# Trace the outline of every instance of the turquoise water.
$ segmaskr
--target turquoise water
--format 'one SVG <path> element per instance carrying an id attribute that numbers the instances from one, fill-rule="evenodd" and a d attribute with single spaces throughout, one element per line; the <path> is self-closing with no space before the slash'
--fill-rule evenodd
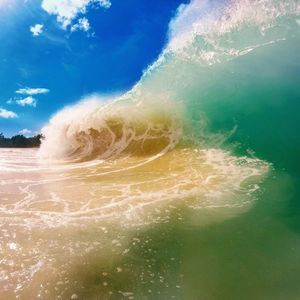
<path id="1" fill-rule="evenodd" d="M 179 279 L 179 272 L 183 274 L 184 292 L 175 294 L 177 299 L 299 299 L 300 295 L 299 277 L 300 273 L 300 225 L 299 221 L 300 197 L 300 141 L 299 137 L 300 123 L 300 40 L 298 31 L 297 36 L 287 40 L 264 46 L 238 58 L 216 65 L 205 67 L 197 71 L 198 80 L 190 93 L 184 95 L 191 99 L 188 105 L 189 115 L 196 121 L 205 115 L 206 127 L 212 132 L 232 132 L 229 138 L 222 142 L 222 147 L 229 147 L 238 155 L 253 155 L 273 164 L 269 176 L 261 186 L 261 191 L 253 207 L 248 211 L 233 219 L 199 228 L 197 219 L 203 216 L 188 216 L 184 225 L 164 229 L 168 237 L 166 242 L 160 241 L 158 233 L 153 233 L 157 243 L 164 243 L 158 252 L 176 248 L 176 262 L 172 266 L 176 271 Z M 163 299 L 170 299 L 172 293 L 168 293 Z M 208 218 L 212 212 L 203 215 Z M 229 208 L 224 214 L 231 213 Z"/>
<path id="2" fill-rule="evenodd" d="M 170 224 L 158 226 L 140 234 L 144 240 L 151 240 L 147 247 L 155 249 L 156 253 L 145 253 L 144 248 L 137 248 L 132 262 L 138 271 L 138 260 L 155 259 L 154 270 L 166 272 L 170 283 L 170 288 L 158 284 L 141 284 L 138 279 L 133 283 L 134 289 L 141 290 L 144 296 L 148 288 L 153 291 L 161 291 L 162 295 L 148 293 L 146 299 L 300 299 L 300 224 L 299 220 L 300 206 L 300 141 L 299 137 L 300 123 L 300 42 L 299 37 L 262 47 L 248 54 L 221 64 L 198 69 L 200 79 L 190 94 L 184 94 L 189 99 L 188 110 L 196 125 L 205 116 L 206 130 L 213 132 L 232 132 L 228 139 L 222 141 L 222 147 L 229 148 L 237 155 L 251 155 L 272 163 L 272 169 L 268 177 L 261 185 L 261 190 L 253 206 L 250 210 L 233 217 L 230 207 L 221 212 L 223 221 L 210 224 L 220 212 L 211 210 L 199 212 L 184 211 L 184 221 L 179 223 L 175 217 Z"/>
<path id="3" fill-rule="evenodd" d="M 204 235 L 205 251 L 200 245 L 201 237 L 199 243 L 199 252 L 203 254 L 199 260 L 199 267 L 203 264 L 209 269 L 208 276 L 204 275 L 204 282 L 215 279 L 220 290 L 216 291 L 213 286 L 208 288 L 205 283 L 203 288 L 208 299 L 297 299 L 299 295 L 299 236 L 300 162 L 299 153 L 300 148 L 299 131 L 300 94 L 299 85 L 300 72 L 299 57 L 300 44 L 298 39 L 280 43 L 260 49 L 249 55 L 226 65 L 222 72 L 239 69 L 239 74 L 227 75 L 225 80 L 225 86 L 221 85 L 217 92 L 224 101 L 216 101 L 215 105 L 210 102 L 205 103 L 205 109 L 208 113 L 212 128 L 219 130 L 237 125 L 237 129 L 230 140 L 237 143 L 237 153 L 244 153 L 250 149 L 259 157 L 272 163 L 273 167 L 272 173 L 262 187 L 263 191 L 252 210 L 236 219 L 205 230 Z M 213 251 L 214 247 L 220 248 L 220 252 Z M 226 84 L 231 81 L 231 88 Z M 201 295 L 198 290 L 194 295 Z M 215 252 L 215 258 L 210 256 Z"/>

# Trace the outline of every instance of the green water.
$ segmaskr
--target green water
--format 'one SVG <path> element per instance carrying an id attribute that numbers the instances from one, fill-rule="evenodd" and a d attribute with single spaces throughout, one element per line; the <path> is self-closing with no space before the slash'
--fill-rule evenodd
<path id="1" fill-rule="evenodd" d="M 221 76 L 213 79 L 217 81 L 215 94 L 203 104 L 202 108 L 208 116 L 211 128 L 215 130 L 228 129 L 237 126 L 236 132 L 232 135 L 230 142 L 237 143 L 236 153 L 243 154 L 250 149 L 260 158 L 272 163 L 274 169 L 262 186 L 262 193 L 251 210 L 235 219 L 194 231 L 186 229 L 183 240 L 183 249 L 194 249 L 184 253 L 190 258 L 186 261 L 190 283 L 187 287 L 191 299 L 299 299 L 300 295 L 299 277 L 300 273 L 299 225 L 300 191 L 300 141 L 299 137 L 300 97 L 299 78 L 300 80 L 299 40 L 297 40 L 266 47 L 233 61 L 221 67 Z M 237 74 L 229 72 L 238 69 Z"/>
<path id="2" fill-rule="evenodd" d="M 185 97 L 189 97 L 188 106 L 189 115 L 196 125 L 205 115 L 206 130 L 212 133 L 233 131 L 229 138 L 222 141 L 222 147 L 230 150 L 237 155 L 253 155 L 272 164 L 269 175 L 260 185 L 260 189 L 252 206 L 247 210 L 227 208 L 194 210 L 182 206 L 177 207 L 168 223 L 153 224 L 143 229 L 134 230 L 133 235 L 139 242 L 133 242 L 130 253 L 118 261 L 112 259 L 107 262 L 110 269 L 122 268 L 122 272 L 109 278 L 114 290 L 111 299 L 129 298 L 131 294 L 122 294 L 117 291 L 128 291 L 134 294 L 135 299 L 266 299 L 300 299 L 300 223 L 299 219 L 300 197 L 300 141 L 299 137 L 300 97 L 300 66 L 299 55 L 300 45 L 299 40 L 295 39 L 260 48 L 247 55 L 225 63 L 197 70 L 200 79 L 205 78 L 205 84 L 189 89 L 190 93 L 184 91 Z M 79 275 L 80 281 L 86 283 L 89 291 L 85 297 L 93 297 L 103 292 L 102 277 L 98 271 L 103 267 L 95 264 L 93 273 L 89 268 L 85 278 L 84 272 Z"/>
<path id="3" fill-rule="evenodd" d="M 200 121 L 204 114 L 210 132 L 228 132 L 235 128 L 231 136 L 221 146 L 225 148 L 229 148 L 237 155 L 253 155 L 273 164 L 268 178 L 261 184 L 261 189 L 253 208 L 234 217 L 230 208 L 221 212 L 212 210 L 193 212 L 187 209 L 183 214 L 184 221 L 180 222 L 175 217 L 168 225 L 157 225 L 140 234 L 142 246 L 136 248 L 129 262 L 134 273 L 147 272 L 145 260 L 152 261 L 150 271 L 163 272 L 168 279 L 168 287 L 158 281 L 142 283 L 138 277 L 131 283 L 136 291 L 140 292 L 139 299 L 300 299 L 300 222 L 299 218 L 300 198 L 300 141 L 299 137 L 300 123 L 300 43 L 298 38 L 259 48 L 249 54 L 227 62 L 198 70 L 199 80 L 190 93 L 184 92 L 184 96 L 189 98 L 188 105 L 189 115 L 195 121 Z M 218 214 L 222 214 L 225 220 L 218 222 L 211 222 Z M 148 248 L 155 250 L 147 253 Z"/>

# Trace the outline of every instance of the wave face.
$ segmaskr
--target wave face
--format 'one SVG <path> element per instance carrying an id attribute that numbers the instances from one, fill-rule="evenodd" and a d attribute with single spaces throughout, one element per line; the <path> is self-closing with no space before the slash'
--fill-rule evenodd
<path id="1" fill-rule="evenodd" d="M 287 1 L 266 0 L 246 1 L 212 1 L 198 0 L 182 6 L 178 9 L 177 17 L 170 23 L 169 42 L 157 61 L 147 69 L 139 82 L 127 93 L 100 105 L 101 97 L 94 96 L 80 104 L 66 109 L 56 115 L 42 131 L 45 137 L 41 149 L 41 156 L 79 161 L 83 160 L 115 158 L 125 154 L 140 155 L 155 154 L 173 149 L 180 140 L 179 136 L 183 133 L 183 138 L 190 135 L 192 115 L 190 109 L 197 100 L 195 114 L 206 113 L 198 106 L 214 96 L 215 90 L 227 80 L 222 70 L 228 63 L 252 52 L 267 50 L 269 55 L 276 55 L 276 49 L 285 41 L 299 38 L 299 23 L 300 5 L 298 1 L 291 0 Z M 233 74 L 241 71 L 245 66 L 235 65 L 229 71 Z M 199 132 L 204 128 L 193 128 Z M 184 133 L 184 128 L 189 128 Z"/>
<path id="2" fill-rule="evenodd" d="M 261 186 L 269 173 L 275 168 L 264 150 L 255 154 L 251 146 L 260 145 L 268 138 L 271 142 L 277 128 L 281 128 L 278 111 L 287 109 L 299 99 L 298 74 L 294 66 L 299 59 L 300 43 L 300 1 L 253 0 L 221 1 L 196 0 L 179 8 L 176 17 L 170 22 L 169 41 L 156 62 L 149 66 L 139 82 L 129 92 L 107 100 L 95 94 L 57 113 L 43 129 L 44 139 L 38 154 L 33 150 L 1 150 L 1 194 L 5 201 L 0 206 L 3 256 L 0 280 L 3 287 L 0 298 L 13 300 L 16 295 L 22 298 L 69 299 L 74 293 L 84 299 L 110 299 L 122 271 L 118 264 L 131 262 L 128 268 L 139 274 L 153 274 L 151 269 L 130 260 L 131 250 L 140 242 L 135 233 L 151 226 L 183 221 L 186 214 L 196 216 L 193 222 L 206 224 L 223 220 L 244 212 L 259 198 Z M 117 291 L 118 295 L 144 298 L 143 287 L 138 285 L 140 278 L 129 272 L 130 294 L 126 286 Z M 158 272 L 153 278 L 162 278 L 174 293 L 177 289 L 171 277 L 165 276 Z M 96 296 L 93 289 L 101 276 L 102 281 Z M 91 278 L 96 267 L 104 273 Z M 76 262 L 84 260 L 79 269 Z M 172 298 L 167 290 L 165 299 Z M 52 288 L 44 289 L 43 282 Z M 151 282 L 152 276 L 144 280 Z"/>

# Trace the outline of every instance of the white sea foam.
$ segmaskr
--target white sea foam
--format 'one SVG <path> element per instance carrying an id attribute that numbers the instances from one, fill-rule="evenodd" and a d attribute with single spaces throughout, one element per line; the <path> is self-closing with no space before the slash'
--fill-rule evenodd
<path id="1" fill-rule="evenodd" d="M 169 49 L 176 52 L 181 51 L 186 48 L 198 38 L 202 38 L 204 42 L 212 46 L 212 48 L 220 43 L 220 39 L 229 33 L 236 33 L 247 28 L 258 28 L 262 35 L 268 29 L 276 26 L 280 26 L 280 22 L 283 17 L 297 17 L 300 13 L 300 5 L 299 1 L 293 0 L 282 1 L 262 0 L 247 0 L 225 1 L 223 3 L 205 0 L 194 0 L 188 5 L 182 6 L 178 12 L 178 16 L 171 22 L 170 31 L 170 41 L 168 45 Z M 259 32 L 255 31 L 256 37 Z"/>
<path id="2" fill-rule="evenodd" d="M 62 169 L 48 171 L 36 169 L 30 172 L 13 173 L 14 181 L 3 180 L 2 193 L 7 200 L 1 203 L 1 210 L 2 218 L 10 218 L 10 214 L 14 213 L 14 221 L 23 225 L 25 220 L 31 228 L 37 226 L 41 228 L 66 226 L 68 224 L 80 225 L 80 220 L 110 220 L 139 223 L 143 220 L 155 218 L 156 210 L 172 204 L 187 202 L 186 204 L 201 207 L 208 207 L 212 205 L 221 207 L 241 205 L 248 202 L 254 192 L 258 188 L 257 184 L 263 177 L 269 169 L 269 164 L 257 159 L 233 156 L 229 152 L 218 149 L 176 149 L 160 156 L 154 155 L 155 159 L 145 161 L 145 157 L 129 157 L 94 165 L 87 168 L 83 165 L 78 169 L 69 168 L 60 173 Z M 7 176 L 3 174 L 1 178 Z"/>

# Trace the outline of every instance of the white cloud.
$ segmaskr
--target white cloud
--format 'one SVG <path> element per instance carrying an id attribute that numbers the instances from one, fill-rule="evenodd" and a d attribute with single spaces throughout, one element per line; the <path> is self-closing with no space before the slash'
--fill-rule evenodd
<path id="1" fill-rule="evenodd" d="M 16 103 L 21 106 L 31 106 L 36 107 L 37 102 L 36 99 L 32 98 L 34 97 L 29 96 L 23 99 L 16 100 Z"/>
<path id="2" fill-rule="evenodd" d="M 43 25 L 41 24 L 35 24 L 35 25 L 30 27 L 30 31 L 32 32 L 33 36 L 39 36 L 43 31 Z"/>
<path id="3" fill-rule="evenodd" d="M 31 88 L 25 87 L 27 88 L 22 88 L 16 91 L 15 92 L 15 93 L 20 94 L 26 95 L 30 95 L 45 94 L 50 92 L 50 90 L 45 88 Z"/>
<path id="4" fill-rule="evenodd" d="M 32 131 L 26 128 L 21 130 L 20 129 L 19 134 L 26 135 L 33 133 L 32 132 Z"/>
<path id="5" fill-rule="evenodd" d="M 6 119 L 10 118 L 14 118 L 18 117 L 17 114 L 11 111 L 5 110 L 7 109 L 0 108 L 0 117 L 2 118 L 6 118 Z"/>
<path id="6" fill-rule="evenodd" d="M 107 9 L 110 8 L 111 4 L 112 3 L 108 0 L 97 0 L 99 1 L 95 1 L 99 3 L 99 5 Z"/>
<path id="7" fill-rule="evenodd" d="M 85 17 L 78 19 L 78 23 L 72 26 L 71 29 L 72 33 L 74 31 L 80 30 L 87 31 L 90 29 L 90 25 L 88 19 L 85 18 Z"/>
<path id="8" fill-rule="evenodd" d="M 111 6 L 110 0 L 55 0 L 57 1 L 49 0 L 42 0 L 42 8 L 48 13 L 56 16 L 57 20 L 65 30 L 79 14 L 85 14 L 89 5 L 97 5 L 107 9 Z"/>

